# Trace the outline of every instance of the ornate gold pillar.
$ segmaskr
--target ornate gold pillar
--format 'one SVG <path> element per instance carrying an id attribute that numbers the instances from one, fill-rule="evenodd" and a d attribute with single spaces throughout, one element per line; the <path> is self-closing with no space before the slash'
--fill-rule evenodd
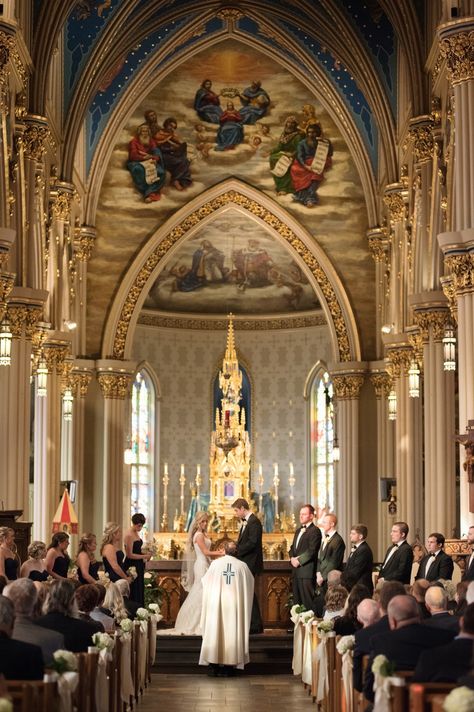
<path id="1" fill-rule="evenodd" d="M 87 225 L 83 225 L 75 228 L 74 239 L 74 248 L 76 259 L 76 270 L 74 310 L 70 317 L 76 322 L 77 327 L 74 339 L 76 353 L 82 354 L 86 353 L 86 317 L 87 295 L 87 265 L 92 253 L 96 237 L 96 231 L 95 227 Z"/>
<path id="2" fill-rule="evenodd" d="M 130 482 L 125 476 L 124 458 L 125 436 L 127 429 L 128 414 L 126 410 L 126 400 L 132 380 L 135 365 L 131 362 L 112 360 L 98 360 L 96 364 L 98 380 L 104 399 L 103 436 L 103 519 L 104 524 L 110 521 L 118 522 L 122 527 L 129 520 L 129 512 L 123 512 L 123 500 L 127 501 L 129 497 Z"/>
<path id="3" fill-rule="evenodd" d="M 54 328 L 60 331 L 64 330 L 64 322 L 70 319 L 70 265 L 72 258 L 72 239 L 70 233 L 70 225 L 72 201 L 74 196 L 74 185 L 57 180 L 50 194 L 50 222 L 48 242 L 48 262 L 47 285 L 49 297 L 47 317 Z"/>
<path id="4" fill-rule="evenodd" d="M 377 413 L 377 439 L 376 443 L 377 451 L 377 478 L 383 477 L 395 479 L 395 458 L 394 423 L 388 419 L 388 395 L 392 387 L 392 380 L 390 376 L 385 370 L 386 362 L 372 362 L 370 366 L 371 370 L 370 380 L 375 390 Z M 388 513 L 388 503 L 379 501 L 377 521 L 378 525 L 377 548 L 376 557 L 379 559 L 383 558 L 386 548 L 387 537 L 393 523 L 397 519 Z"/>
<path id="5" fill-rule="evenodd" d="M 74 398 L 72 421 L 72 478 L 78 482 L 77 497 L 75 505 L 81 528 L 85 530 L 83 501 L 84 501 L 85 476 L 84 457 L 86 445 L 85 436 L 85 404 L 88 388 L 92 379 L 95 362 L 84 359 L 74 359 L 72 367 L 72 371 L 69 378 Z"/>
<path id="6" fill-rule="evenodd" d="M 359 518 L 359 394 L 364 381 L 365 368 L 361 368 L 361 363 L 345 363 L 331 368 L 337 411 L 337 432 L 340 448 L 340 462 L 335 464 L 336 500 L 336 511 L 338 518 L 338 529 L 347 542 L 348 533 L 352 524 L 357 523 Z"/>
<path id="7" fill-rule="evenodd" d="M 387 232 L 385 228 L 376 227 L 367 231 L 367 236 L 368 242 L 375 264 L 376 310 L 376 330 L 377 340 L 376 345 L 378 358 L 382 355 L 383 349 L 383 345 L 381 339 L 381 327 L 386 324 L 391 324 L 391 316 L 389 303 L 387 298 L 390 290 L 390 243 Z"/>
<path id="8" fill-rule="evenodd" d="M 442 340 L 446 324 L 449 318 L 449 310 L 441 293 L 432 292 L 426 296 L 430 298 L 430 302 L 414 305 L 414 318 L 420 329 L 423 339 L 424 385 L 424 498 L 425 536 L 438 530 L 450 538 L 456 525 L 455 496 L 455 445 L 452 437 L 455 430 L 455 416 L 454 371 L 444 371 L 443 345 Z M 443 506 L 438 506 L 441 501 Z"/>
<path id="9" fill-rule="evenodd" d="M 405 231 L 406 207 L 408 196 L 408 192 L 404 183 L 394 183 L 386 187 L 384 194 L 384 201 L 389 210 L 391 230 L 390 238 L 391 246 L 389 309 L 389 317 L 388 322 L 393 325 L 393 333 L 402 333 L 406 322 L 406 308 L 407 280 L 409 261 L 407 257 L 407 243 Z"/>
<path id="10" fill-rule="evenodd" d="M 409 396 L 408 387 L 408 372 L 413 355 L 413 350 L 407 342 L 407 334 L 401 334 L 398 340 L 386 345 L 389 362 L 389 371 L 393 379 L 397 400 L 397 417 L 395 423 L 395 454 L 397 489 L 397 520 L 406 521 L 410 529 L 410 538 L 414 539 L 418 530 L 423 535 L 423 499 L 422 462 L 423 440 L 422 412 L 421 397 L 413 398 Z"/>

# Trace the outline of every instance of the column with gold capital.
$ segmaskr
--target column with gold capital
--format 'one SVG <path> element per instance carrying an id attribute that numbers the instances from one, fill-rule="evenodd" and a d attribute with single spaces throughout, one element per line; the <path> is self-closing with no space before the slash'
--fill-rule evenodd
<path id="1" fill-rule="evenodd" d="M 384 194 L 384 202 L 388 209 L 390 224 L 390 280 L 389 303 L 389 321 L 395 333 L 399 333 L 403 331 L 406 321 L 406 284 L 408 264 L 407 253 L 407 244 L 405 226 L 407 211 L 408 191 L 403 182 L 387 185 Z"/>
<path id="2" fill-rule="evenodd" d="M 383 346 L 380 337 L 382 326 L 386 324 L 391 324 L 391 314 L 388 297 L 390 290 L 390 241 L 388 232 L 386 228 L 376 227 L 367 231 L 368 244 L 375 262 L 376 311 L 376 317 L 375 330 L 377 337 L 376 347 L 378 356 L 382 355 Z"/>
<path id="3" fill-rule="evenodd" d="M 130 502 L 130 479 L 125 477 L 124 458 L 125 432 L 127 432 L 128 412 L 127 405 L 135 366 L 134 362 L 114 360 L 96 360 L 97 377 L 104 400 L 102 475 L 103 479 L 102 494 L 103 498 L 102 515 L 104 524 L 111 521 L 116 522 L 122 526 L 129 522 L 129 508 L 124 512 L 124 502 Z"/>
<path id="4" fill-rule="evenodd" d="M 424 481 L 425 533 L 439 531 L 450 537 L 456 525 L 455 498 L 455 445 L 452 437 L 455 430 L 455 410 L 454 371 L 444 371 L 443 340 L 445 327 L 449 318 L 449 310 L 442 292 L 431 292 L 425 296 L 426 301 L 413 305 L 415 320 L 420 329 L 423 339 L 424 383 L 424 446 L 425 476 Z"/>
<path id="5" fill-rule="evenodd" d="M 74 233 L 74 251 L 76 258 L 76 273 L 75 298 L 71 315 L 71 319 L 76 322 L 77 326 L 75 340 L 76 352 L 81 354 L 86 353 L 86 330 L 85 326 L 86 320 L 87 290 L 87 266 L 92 253 L 96 238 L 96 231 L 95 227 L 87 225 L 76 226 Z"/>
<path id="6" fill-rule="evenodd" d="M 337 432 L 340 449 L 340 461 L 336 466 L 338 470 L 335 478 L 336 486 L 336 511 L 338 518 L 338 527 L 340 531 L 345 533 L 350 530 L 351 525 L 359 521 L 359 394 L 364 381 L 365 364 L 351 362 L 334 365 L 330 369 L 334 387 L 334 391 L 337 409 Z"/>
<path id="7" fill-rule="evenodd" d="M 73 252 L 71 230 L 71 214 L 75 190 L 72 184 L 61 181 L 56 181 L 50 193 L 50 210 L 48 240 L 48 261 L 47 286 L 50 294 L 49 298 L 47 318 L 55 329 L 62 330 L 65 324 L 70 321 L 70 305 L 71 271 Z"/>
<path id="8" fill-rule="evenodd" d="M 85 433 L 85 406 L 87 393 L 95 368 L 95 361 L 84 359 L 73 359 L 70 381 L 74 398 L 73 405 L 72 430 L 72 478 L 78 482 L 77 497 L 75 506 L 79 521 L 84 530 L 92 528 L 92 521 L 87 521 L 86 513 L 90 510 L 84 506 L 84 496 L 89 483 L 86 479 L 85 464 L 86 438 Z"/>

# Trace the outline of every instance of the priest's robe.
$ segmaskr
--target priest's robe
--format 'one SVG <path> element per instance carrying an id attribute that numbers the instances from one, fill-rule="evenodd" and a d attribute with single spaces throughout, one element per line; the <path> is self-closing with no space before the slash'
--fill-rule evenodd
<path id="1" fill-rule="evenodd" d="M 203 596 L 201 619 L 202 641 L 199 665 L 217 664 L 235 666 L 242 669 L 249 660 L 249 633 L 254 587 L 254 579 L 247 565 L 229 554 L 213 561 L 202 580 Z"/>

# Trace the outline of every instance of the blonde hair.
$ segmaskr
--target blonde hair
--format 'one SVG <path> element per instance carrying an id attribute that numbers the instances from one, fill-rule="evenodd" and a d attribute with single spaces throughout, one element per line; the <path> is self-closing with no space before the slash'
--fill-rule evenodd
<path id="1" fill-rule="evenodd" d="M 27 552 L 29 557 L 35 560 L 39 560 L 41 558 L 45 558 L 38 555 L 42 551 L 46 552 L 46 548 L 47 548 L 45 543 L 41 541 L 32 541 L 28 547 Z"/>
<path id="2" fill-rule="evenodd" d="M 94 554 L 89 551 L 88 548 L 93 541 L 96 540 L 96 535 L 92 533 L 84 533 L 81 537 L 79 542 L 79 546 L 77 554 L 78 555 L 83 552 L 87 553 L 92 562 L 95 558 Z"/>
<path id="3" fill-rule="evenodd" d="M 196 514 L 194 519 L 191 524 L 189 531 L 187 544 L 190 549 L 194 549 L 194 545 L 193 541 L 195 533 L 199 531 L 201 523 L 206 519 L 209 523 L 210 517 L 209 512 L 205 511 L 200 511 L 196 513 Z"/>
<path id="4" fill-rule="evenodd" d="M 120 525 L 115 522 L 110 522 L 105 525 L 103 536 L 100 552 L 102 555 L 103 550 L 107 544 L 112 544 L 115 535 L 120 529 Z"/>
<path id="5" fill-rule="evenodd" d="M 6 526 L 2 526 L 1 528 L 0 526 L 0 544 L 3 544 L 10 533 L 14 535 L 14 530 L 11 528 Z"/>
<path id="6" fill-rule="evenodd" d="M 128 617 L 128 614 L 124 604 L 123 597 L 118 587 L 112 581 L 106 588 L 105 598 L 103 603 L 103 607 L 110 610 L 112 613 L 116 622 L 120 623 L 121 620 Z"/>

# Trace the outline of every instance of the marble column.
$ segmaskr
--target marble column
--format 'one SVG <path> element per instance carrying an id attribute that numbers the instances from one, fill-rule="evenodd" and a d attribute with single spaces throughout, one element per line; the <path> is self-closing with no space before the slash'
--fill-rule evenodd
<path id="1" fill-rule="evenodd" d="M 337 431 L 340 449 L 340 462 L 335 464 L 335 480 L 336 490 L 335 494 L 336 512 L 338 519 L 338 529 L 346 540 L 351 526 L 359 521 L 359 393 L 364 381 L 364 374 L 365 369 L 361 369 L 360 364 L 341 364 L 336 368 L 331 368 L 337 412 Z"/>
<path id="2" fill-rule="evenodd" d="M 65 322 L 70 319 L 70 263 L 72 256 L 71 237 L 69 233 L 72 201 L 74 194 L 74 185 L 57 180 L 50 194 L 50 218 L 48 260 L 47 284 L 49 295 L 47 318 L 55 329 L 63 330 Z"/>
<path id="3" fill-rule="evenodd" d="M 75 353 L 86 354 L 86 317 L 87 295 L 87 265 L 92 253 L 96 237 L 96 230 L 93 226 L 83 225 L 75 228 L 74 243 L 75 256 L 77 257 L 76 270 L 75 298 L 71 318 L 77 323 L 77 327 L 74 337 Z"/>
<path id="4" fill-rule="evenodd" d="M 396 183 L 387 186 L 384 193 L 384 201 L 388 208 L 391 228 L 390 239 L 391 248 L 390 253 L 389 300 L 388 322 L 393 326 L 393 333 L 402 333 L 406 322 L 406 313 L 407 309 L 406 300 L 406 289 L 408 274 L 407 245 L 405 227 L 408 195 L 408 191 L 403 183 Z"/>
<path id="5" fill-rule="evenodd" d="M 90 362 L 84 359 L 75 359 L 73 365 L 71 376 L 72 389 L 74 397 L 72 427 L 73 432 L 72 443 L 72 479 L 76 480 L 78 484 L 76 501 L 75 505 L 78 518 L 81 523 L 84 521 L 84 507 L 83 509 L 85 476 L 84 467 L 84 456 L 86 444 L 85 439 L 85 407 L 86 397 L 89 385 L 92 379 L 94 362 Z"/>
<path id="6" fill-rule="evenodd" d="M 135 365 L 131 362 L 112 360 L 98 360 L 96 364 L 98 380 L 104 400 L 103 435 L 103 523 L 116 522 L 122 526 L 128 523 L 129 512 L 123 512 L 123 502 L 129 498 L 130 483 L 125 471 L 124 459 L 125 435 L 128 430 L 128 420 L 129 414 L 126 408 L 126 398 L 131 385 Z"/>
<path id="7" fill-rule="evenodd" d="M 375 329 L 377 337 L 376 347 L 377 351 L 377 356 L 381 357 L 383 350 L 383 345 L 381 339 L 381 332 L 382 326 L 391 324 L 391 312 L 386 297 L 389 291 L 390 283 L 389 275 L 390 255 L 390 240 L 386 229 L 378 227 L 367 231 L 368 244 L 375 262 L 376 313 L 376 320 Z"/>

